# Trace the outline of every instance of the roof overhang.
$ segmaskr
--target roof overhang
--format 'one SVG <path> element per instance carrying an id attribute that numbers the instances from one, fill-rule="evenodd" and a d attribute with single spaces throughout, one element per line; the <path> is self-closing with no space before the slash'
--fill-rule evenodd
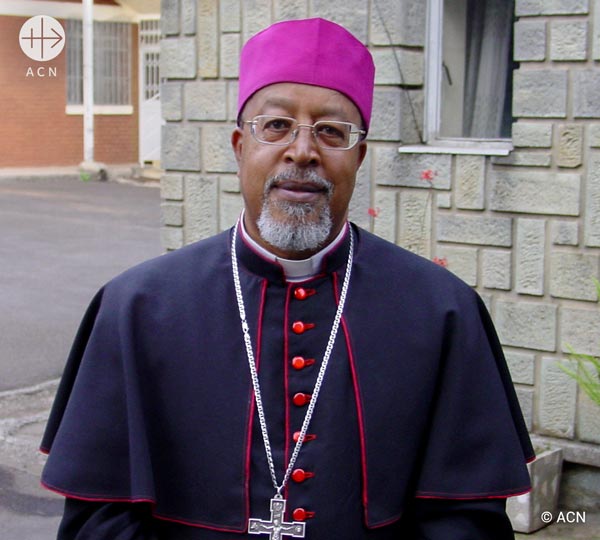
<path id="1" fill-rule="evenodd" d="M 140 15 L 155 17 L 160 15 L 161 10 L 160 5 L 160 0 L 116 0 L 116 2 L 122 6 L 130 9 Z"/>

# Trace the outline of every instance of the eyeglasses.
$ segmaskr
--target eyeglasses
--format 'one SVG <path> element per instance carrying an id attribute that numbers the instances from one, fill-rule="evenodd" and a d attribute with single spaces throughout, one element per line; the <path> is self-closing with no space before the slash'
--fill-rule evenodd
<path id="1" fill-rule="evenodd" d="M 299 123 L 295 119 L 282 116 L 260 115 L 242 123 L 250 125 L 251 133 L 258 142 L 271 145 L 284 146 L 292 144 L 295 140 L 301 127 L 310 128 L 317 144 L 321 149 L 330 150 L 349 150 L 365 137 L 366 132 L 353 123 L 338 121 L 319 121 L 312 125 Z"/>

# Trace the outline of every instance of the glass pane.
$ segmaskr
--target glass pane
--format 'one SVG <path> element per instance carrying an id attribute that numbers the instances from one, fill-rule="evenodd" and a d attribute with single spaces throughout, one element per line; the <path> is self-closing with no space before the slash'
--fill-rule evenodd
<path id="1" fill-rule="evenodd" d="M 511 122 L 512 74 L 514 67 L 512 60 L 512 35 L 514 4 L 513 0 L 444 0 L 443 29 L 442 75 L 440 133 L 443 137 L 485 138 L 491 139 L 510 137 Z"/>

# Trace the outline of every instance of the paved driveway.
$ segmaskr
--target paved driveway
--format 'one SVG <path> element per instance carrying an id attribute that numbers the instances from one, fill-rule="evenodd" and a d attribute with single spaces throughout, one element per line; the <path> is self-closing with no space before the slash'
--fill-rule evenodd
<path id="1" fill-rule="evenodd" d="M 95 291 L 110 278 L 132 265 L 162 253 L 159 237 L 160 219 L 160 194 L 158 188 L 112 182 L 81 182 L 76 175 L 49 177 L 11 177 L 0 173 L 0 527 L 2 540 L 44 540 L 55 538 L 62 508 L 62 499 L 39 487 L 39 475 L 45 459 L 37 450 L 56 387 L 55 381 L 61 373 L 73 338 L 83 313 Z"/>
<path id="2" fill-rule="evenodd" d="M 75 178 L 12 179 L 0 177 L 0 334 L 0 391 L 33 385 L 59 376 L 82 314 L 95 291 L 108 279 L 130 266 L 161 253 L 159 234 L 160 222 L 160 194 L 157 188 L 111 182 L 83 182 Z"/>

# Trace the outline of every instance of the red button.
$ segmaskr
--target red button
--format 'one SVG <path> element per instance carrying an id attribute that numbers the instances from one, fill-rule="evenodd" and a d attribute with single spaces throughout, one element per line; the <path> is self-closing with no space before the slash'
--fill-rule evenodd
<path id="1" fill-rule="evenodd" d="M 291 476 L 293 481 L 297 483 L 301 483 L 305 481 L 306 479 L 314 477 L 314 473 L 306 471 L 302 469 L 298 468 L 293 471 Z"/>
<path id="2" fill-rule="evenodd" d="M 315 363 L 315 359 L 305 359 L 305 358 L 301 356 L 297 356 L 292 359 L 292 364 L 293 368 L 297 370 L 301 370 L 308 366 L 309 366 Z"/>
<path id="3" fill-rule="evenodd" d="M 293 401 L 294 405 L 299 406 L 303 406 L 307 404 L 310 400 L 311 396 L 310 394 L 300 393 L 296 393 L 293 397 Z"/>
<path id="4" fill-rule="evenodd" d="M 314 441 L 317 437 L 315 434 L 311 434 L 307 433 L 304 438 L 304 442 Z M 294 442 L 295 442 L 299 441 L 300 431 L 296 431 L 295 433 L 294 431 L 293 438 Z"/>
<path id="5" fill-rule="evenodd" d="M 299 287 L 294 290 L 294 297 L 298 300 L 304 300 L 310 296 L 316 294 L 316 290 L 314 289 L 306 289 L 302 287 Z"/>
<path id="6" fill-rule="evenodd" d="M 292 516 L 295 522 L 296 521 L 304 521 L 307 519 L 313 518 L 315 514 L 315 512 L 305 510 L 305 509 L 301 508 L 297 508 L 293 511 Z"/>
<path id="7" fill-rule="evenodd" d="M 294 333 L 298 334 L 302 334 L 306 331 L 311 329 L 315 327 L 315 323 L 307 323 L 300 321 L 295 321 L 292 325 L 292 329 Z"/>

